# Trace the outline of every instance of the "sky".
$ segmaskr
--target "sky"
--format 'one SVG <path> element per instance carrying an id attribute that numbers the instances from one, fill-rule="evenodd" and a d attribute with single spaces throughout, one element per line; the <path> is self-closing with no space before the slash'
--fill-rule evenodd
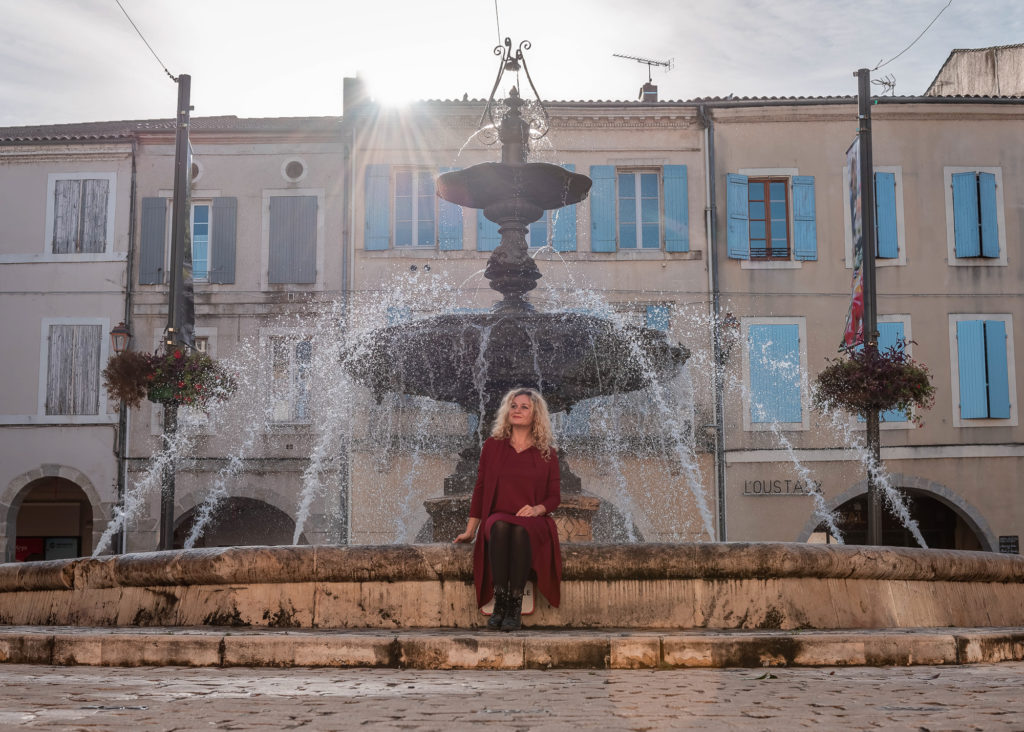
<path id="1" fill-rule="evenodd" d="M 662 100 L 715 96 L 856 95 L 855 70 L 889 60 L 909 45 L 950 0 L 515 0 L 120 0 L 171 74 L 191 74 L 194 116 L 279 117 L 341 115 L 343 77 L 363 76 L 376 100 L 391 104 L 420 99 L 487 98 L 499 67 L 493 49 L 504 37 L 533 43 L 525 56 L 537 90 L 543 100 L 633 100 L 648 77 L 648 66 L 612 55 L 621 54 L 673 62 L 671 70 L 655 67 L 651 73 Z M 177 89 L 113 0 L 0 0 L 0 126 L 173 117 Z M 911 50 L 873 73 L 873 79 L 892 75 L 898 95 L 922 94 L 952 49 L 1024 43 L 1023 0 L 954 0 Z"/>

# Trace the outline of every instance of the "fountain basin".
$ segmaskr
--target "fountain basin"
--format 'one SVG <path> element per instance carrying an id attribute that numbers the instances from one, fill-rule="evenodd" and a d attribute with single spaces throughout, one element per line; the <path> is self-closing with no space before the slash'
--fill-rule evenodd
<path id="1" fill-rule="evenodd" d="M 568 628 L 737 629 L 839 629 L 1024 626 L 1024 557 L 979 552 L 792 544 L 700 544 L 564 545 L 563 607 L 553 610 L 540 598 L 536 612 L 524 619 L 525 625 Z M 235 547 L 0 565 L 0 623 L 10 625 L 297 627 L 338 628 L 478 628 L 485 619 L 474 606 L 471 547 L 435 544 L 373 547 Z"/>
<path id="2" fill-rule="evenodd" d="M 513 314 L 491 313 L 446 314 L 391 326 L 373 332 L 372 342 L 347 356 L 346 368 L 379 397 L 389 391 L 429 397 L 436 400 L 455 402 L 471 413 L 494 415 L 503 395 L 511 388 L 538 385 L 553 412 L 561 411 L 586 398 L 630 391 L 648 386 L 656 378 L 671 378 L 690 355 L 684 347 L 671 345 L 660 331 L 636 326 L 618 327 L 610 320 L 576 312 L 517 312 Z M 489 360 L 490 354 L 500 354 L 492 369 Z"/>

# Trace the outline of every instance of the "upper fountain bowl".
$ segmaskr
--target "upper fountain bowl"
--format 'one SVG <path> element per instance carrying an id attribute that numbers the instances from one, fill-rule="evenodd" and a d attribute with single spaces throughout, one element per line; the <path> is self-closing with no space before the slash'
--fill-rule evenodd
<path id="1" fill-rule="evenodd" d="M 442 174 L 437 181 L 437 195 L 446 200 L 461 206 L 480 209 L 486 209 L 501 202 L 519 201 L 542 210 L 553 210 L 577 203 L 585 199 L 593 182 L 587 176 L 573 173 L 557 165 L 545 163 L 529 163 L 518 165 L 503 163 L 481 163 L 465 169 Z"/>

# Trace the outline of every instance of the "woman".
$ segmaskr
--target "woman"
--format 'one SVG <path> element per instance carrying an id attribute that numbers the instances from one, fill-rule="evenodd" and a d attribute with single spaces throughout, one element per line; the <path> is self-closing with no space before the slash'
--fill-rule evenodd
<path id="1" fill-rule="evenodd" d="M 478 604 L 481 608 L 494 596 L 494 610 L 487 624 L 488 629 L 509 631 L 520 630 L 523 591 L 531 569 L 536 573 L 538 590 L 554 608 L 560 604 L 561 556 L 556 526 L 550 515 L 560 504 L 560 474 L 547 405 L 536 390 L 523 388 L 510 391 L 502 399 L 490 437 L 483 445 L 466 531 L 455 538 L 455 543 L 472 541 L 482 523 L 482 528 L 474 549 L 474 575 Z"/>

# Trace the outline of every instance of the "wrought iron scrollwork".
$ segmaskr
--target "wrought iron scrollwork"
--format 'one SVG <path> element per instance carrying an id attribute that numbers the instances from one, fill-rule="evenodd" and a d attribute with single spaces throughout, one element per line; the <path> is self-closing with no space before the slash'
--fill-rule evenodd
<path id="1" fill-rule="evenodd" d="M 495 94 L 506 70 L 518 74 L 520 70 L 525 72 L 527 79 L 543 117 L 543 124 L 536 129 L 537 133 L 536 139 L 544 138 L 550 127 L 550 118 L 547 110 L 533 82 L 528 69 L 524 52 L 532 47 L 530 40 L 523 40 L 513 52 L 511 39 L 506 37 L 503 45 L 496 45 L 493 50 L 493 54 L 500 57 L 497 75 L 478 126 L 483 129 L 485 120 L 489 120 L 492 127 L 498 127 L 498 122 L 494 117 L 496 103 Z M 517 87 L 520 86 L 517 76 Z"/>

